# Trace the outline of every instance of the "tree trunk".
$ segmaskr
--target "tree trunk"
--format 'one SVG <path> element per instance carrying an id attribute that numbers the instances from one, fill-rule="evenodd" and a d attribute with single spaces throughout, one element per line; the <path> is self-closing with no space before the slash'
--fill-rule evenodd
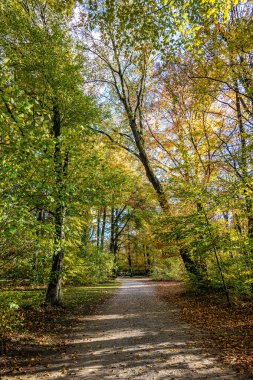
<path id="1" fill-rule="evenodd" d="M 64 253 L 63 243 L 64 239 L 64 230 L 65 208 L 58 207 L 55 213 L 55 234 L 54 251 L 52 267 L 50 275 L 50 280 L 48 286 L 46 297 L 46 301 L 53 306 L 62 304 L 62 293 L 61 289 L 62 279 L 62 272 Z"/>
<path id="2" fill-rule="evenodd" d="M 240 164 L 242 175 L 242 180 L 244 185 L 246 186 L 250 183 L 249 172 L 249 165 L 247 155 L 247 146 L 246 135 L 241 110 L 240 97 L 238 93 L 236 93 L 236 103 L 237 115 L 241 144 L 241 151 Z M 248 251 L 246 255 L 246 263 L 252 273 L 250 276 L 250 280 L 252 281 L 253 273 L 253 213 L 252 196 L 248 195 L 246 190 L 245 192 L 245 204 L 247 220 L 247 233 L 248 237 L 249 247 Z M 253 294 L 253 282 L 251 282 L 251 291 Z M 238 90 L 238 86 L 236 83 L 236 87 Z"/>
<path id="3" fill-rule="evenodd" d="M 66 206 L 64 201 L 65 193 L 64 176 L 66 178 L 69 161 L 68 153 L 63 157 L 61 137 L 61 125 L 59 108 L 56 103 L 53 108 L 53 130 L 55 142 L 54 157 L 55 179 L 56 188 L 55 193 L 55 201 L 56 205 L 55 212 L 55 227 L 54 250 L 52 267 L 46 296 L 46 301 L 53 306 L 62 304 L 62 293 L 61 289 L 62 281 L 62 270 L 64 254 L 64 249 L 63 245 L 64 239 L 64 227 Z"/>
<path id="4" fill-rule="evenodd" d="M 163 187 L 158 178 L 151 167 L 149 159 L 144 148 L 140 132 L 138 130 L 135 120 L 130 117 L 132 116 L 128 114 L 130 126 L 133 134 L 134 138 L 139 154 L 140 160 L 142 163 L 146 172 L 147 177 L 152 185 L 157 194 L 159 203 L 161 208 L 164 212 L 169 213 L 170 208 Z M 180 250 L 180 254 L 185 266 L 187 272 L 199 278 L 201 277 L 201 274 L 197 267 L 195 263 L 191 258 L 185 247 L 183 250 Z"/>
<path id="5" fill-rule="evenodd" d="M 134 138 L 139 154 L 140 160 L 142 163 L 146 173 L 148 179 L 152 185 L 157 194 L 159 203 L 163 211 L 169 211 L 169 204 L 165 195 L 164 190 L 160 182 L 152 168 L 150 164 L 150 162 L 145 149 L 143 143 L 140 131 L 139 131 L 135 120 L 131 118 L 131 115 L 129 115 L 129 121 L 130 125 Z"/>
<path id="6" fill-rule="evenodd" d="M 247 264 L 249 268 L 251 273 L 249 276 L 251 293 L 253 294 L 253 206 L 252 201 L 250 197 L 246 197 L 246 201 L 247 221 L 247 228 L 249 245 L 249 249 L 247 253 Z"/>
<path id="7" fill-rule="evenodd" d="M 181 248 L 180 251 L 180 255 L 184 263 L 185 267 L 187 271 L 188 272 L 192 275 L 193 275 L 198 279 L 196 280 L 201 280 L 202 278 L 199 271 L 196 266 L 195 262 L 193 261 L 188 253 L 186 248 Z"/>
<path id="8" fill-rule="evenodd" d="M 146 247 L 146 251 L 147 263 L 147 273 L 149 273 L 151 269 L 151 261 L 150 256 L 149 249 L 150 248 Z"/>
<path id="9" fill-rule="evenodd" d="M 128 262 L 130 275 L 132 278 L 133 274 L 132 262 L 131 251 L 131 244 L 129 238 L 128 241 Z"/>
<path id="10" fill-rule="evenodd" d="M 96 241 L 97 249 L 99 249 L 100 245 L 100 215 L 101 217 L 100 212 L 100 210 L 98 210 L 97 215 L 97 232 L 96 237 L 97 243 Z"/>
<path id="11" fill-rule="evenodd" d="M 39 261 L 38 254 L 37 250 L 36 250 L 33 255 L 33 262 L 32 266 L 33 276 L 33 282 L 37 284 L 41 283 L 41 279 L 39 275 Z M 43 209 L 39 209 L 41 210 L 38 210 L 36 218 L 39 223 L 41 223 L 45 222 L 45 213 Z M 43 230 L 39 229 L 36 232 L 38 239 L 43 235 Z"/>
<path id="12" fill-rule="evenodd" d="M 116 225 L 115 210 L 113 206 L 111 209 L 111 226 L 110 245 L 110 251 L 114 258 L 114 265 L 113 274 L 116 278 L 117 272 L 117 252 L 116 233 Z"/>
<path id="13" fill-rule="evenodd" d="M 100 245 L 102 252 L 104 248 L 104 239 L 105 235 L 106 219 L 106 215 L 107 217 L 106 211 L 106 207 L 104 207 L 103 210 L 102 225 L 101 234 L 101 238 Z"/>
<path id="14" fill-rule="evenodd" d="M 53 263 L 51 273 L 50 280 L 47 291 L 46 297 L 46 301 L 52 305 L 61 305 L 62 303 L 62 289 L 61 284 L 62 274 L 62 270 L 64 254 L 64 249 L 60 247 L 59 251 L 54 254 L 53 259 Z"/>
<path id="15" fill-rule="evenodd" d="M 114 252 L 114 247 L 115 231 L 115 217 L 114 213 L 115 211 L 113 206 L 111 209 L 111 221 L 110 238 L 110 248 L 109 248 L 111 253 L 113 254 Z"/>
<path id="16" fill-rule="evenodd" d="M 150 256 L 148 248 L 144 243 L 143 245 L 143 252 L 145 268 L 145 273 L 148 274 L 149 274 L 151 267 Z"/>
<path id="17" fill-rule="evenodd" d="M 156 192 L 161 209 L 167 213 L 168 213 L 170 209 L 168 201 L 165 194 L 164 189 L 159 179 L 156 175 L 152 167 L 144 145 L 143 133 L 143 129 L 141 112 L 141 106 L 139 102 L 144 90 L 145 74 L 143 77 L 140 86 L 140 90 L 137 103 L 133 108 L 129 103 L 129 96 L 127 96 L 128 89 L 125 84 L 124 73 L 121 68 L 119 59 L 117 55 L 117 51 L 113 36 L 112 35 L 111 41 L 113 45 L 114 54 L 117 60 L 118 65 L 118 69 L 119 83 L 115 80 L 115 87 L 119 98 L 121 102 L 124 107 L 128 120 L 129 126 L 132 132 L 133 137 L 139 154 L 138 156 L 145 170 L 147 178 L 153 187 Z M 193 266 L 187 266 L 186 268 L 187 272 Z M 137 113 L 140 119 L 137 126 Z M 185 250 L 184 255 L 184 259 L 188 254 Z M 115 74 L 113 71 L 113 76 L 115 78 Z M 120 92 L 120 85 L 122 90 Z M 134 113 L 133 109 L 135 108 Z M 183 261 L 185 262 L 183 258 L 182 256 Z"/>
<path id="18" fill-rule="evenodd" d="M 208 278 L 208 273 L 206 259 L 203 255 L 199 255 L 198 258 L 195 263 L 198 274 L 196 275 L 200 284 L 201 287 L 208 287 L 210 284 L 210 282 Z M 199 202 L 198 201 L 196 205 L 197 211 L 200 217 L 204 210 L 202 204 Z M 199 239 L 203 240 L 203 237 L 201 236 L 200 235 Z"/>

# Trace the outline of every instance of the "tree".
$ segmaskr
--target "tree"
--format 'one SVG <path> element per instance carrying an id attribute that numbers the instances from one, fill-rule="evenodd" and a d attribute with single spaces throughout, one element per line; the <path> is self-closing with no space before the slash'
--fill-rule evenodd
<path id="1" fill-rule="evenodd" d="M 88 82 L 101 83 L 106 87 L 106 91 L 110 93 L 112 104 L 115 104 L 113 114 L 117 113 L 117 118 L 113 131 L 117 134 L 115 138 L 118 144 L 138 158 L 143 166 L 147 177 L 156 192 L 161 209 L 168 213 L 170 208 L 163 182 L 153 166 L 151 158 L 153 154 L 147 143 L 148 130 L 146 118 L 148 104 L 151 100 L 152 92 L 152 78 L 158 54 L 155 48 L 155 40 L 160 36 L 155 36 L 150 25 L 146 28 L 142 20 L 139 28 L 140 17 L 144 18 L 136 2 L 127 3 L 110 1 L 108 3 L 100 2 L 93 2 L 88 10 L 89 22 L 84 25 L 84 35 L 83 48 L 89 58 L 91 58 L 98 69 Z M 181 255 L 188 271 L 195 274 L 199 271 L 185 249 Z M 147 11 L 151 25 L 156 19 L 153 2 L 147 2 Z M 107 127 L 106 131 L 100 131 L 115 141 Z M 98 39 L 93 30 L 99 35 Z M 122 116 L 120 122 L 118 114 Z M 128 35 L 131 30 L 131 36 Z"/>
<path id="2" fill-rule="evenodd" d="M 52 179 L 50 185 L 46 177 L 39 178 L 38 190 L 53 201 L 51 205 L 47 204 L 48 208 L 54 219 L 54 245 L 53 262 L 46 299 L 53 305 L 61 303 L 61 288 L 62 266 L 64 251 L 64 227 L 69 188 L 68 179 L 68 173 L 72 154 L 76 154 L 76 147 L 72 146 L 70 138 L 74 136 L 76 141 L 84 136 L 84 128 L 92 121 L 98 119 L 96 106 L 92 98 L 85 95 L 82 90 L 81 64 L 80 57 L 71 39 L 67 25 L 67 19 L 62 12 L 55 13 L 54 2 L 44 5 L 40 2 L 32 3 L 13 3 L 5 2 L 2 19 L 3 53 L 7 58 L 11 57 L 11 70 L 19 87 L 23 92 L 25 97 L 32 101 L 31 126 L 27 133 L 27 126 L 21 129 L 20 123 L 16 123 L 20 134 L 21 151 L 27 149 L 29 156 L 36 154 L 37 160 L 41 163 L 46 161 L 49 166 L 49 171 L 42 167 L 43 175 L 50 175 Z M 19 109 L 15 109 L 17 117 L 6 102 L 3 94 L 6 109 L 13 122 L 22 115 Z M 28 134 L 34 136 L 38 132 L 40 142 L 38 146 L 36 139 L 26 140 Z M 57 18 L 60 13 L 62 21 Z M 37 202 L 35 208 L 40 207 Z M 34 197 L 39 197 L 37 192 Z M 26 147 L 24 141 L 28 142 Z M 27 191 L 35 190 L 31 188 Z"/>

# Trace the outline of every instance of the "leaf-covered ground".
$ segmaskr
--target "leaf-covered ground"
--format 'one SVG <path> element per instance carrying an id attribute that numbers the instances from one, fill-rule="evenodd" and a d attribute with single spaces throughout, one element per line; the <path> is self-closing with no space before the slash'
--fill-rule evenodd
<path id="1" fill-rule="evenodd" d="M 60 352 L 52 352 L 47 356 L 41 356 L 40 362 L 31 362 L 31 367 L 16 369 L 8 376 L 3 376 L 3 380 L 10 380 L 63 379 L 90 380 L 105 379 L 112 380 L 119 379 L 132 380 L 203 379 L 220 380 L 231 379 L 246 380 L 245 376 L 238 376 L 227 366 L 222 366 L 215 355 L 205 354 L 196 343 L 190 326 L 180 319 L 180 310 L 171 302 L 165 302 L 157 296 L 156 283 L 146 278 L 125 278 L 120 280 L 121 286 L 113 296 L 94 310 L 91 315 L 75 315 L 75 324 L 68 324 L 69 330 L 66 343 Z"/>
<path id="2" fill-rule="evenodd" d="M 118 286 L 117 282 L 104 285 L 72 288 L 65 288 L 65 307 L 53 309 L 41 306 L 45 290 L 41 289 L 26 290 L 22 288 L 5 292 L 0 295 L 0 300 L 7 299 L 20 305 L 20 310 L 24 316 L 22 330 L 18 332 L 13 331 L 10 336 L 7 355 L 0 358 L 0 377 L 5 375 L 21 379 L 26 379 L 33 368 L 42 368 L 50 370 L 51 359 L 56 356 L 60 357 L 65 355 L 66 348 L 69 344 L 69 338 L 71 329 L 81 323 L 81 318 L 85 315 L 96 313 L 97 306 L 107 300 L 114 292 Z M 182 318 L 194 327 L 195 337 L 198 342 L 207 352 L 212 351 L 221 356 L 223 361 L 234 366 L 242 376 L 253 378 L 253 328 L 252 303 L 248 302 L 238 304 L 228 309 L 222 296 L 218 295 L 207 295 L 203 296 L 185 292 L 183 285 L 176 282 L 157 282 L 159 296 L 164 300 L 168 301 L 168 306 L 174 303 L 180 308 Z"/>
<path id="3" fill-rule="evenodd" d="M 118 286 L 117 282 L 93 286 L 77 287 L 67 287 L 64 291 L 64 307 L 53 308 L 43 305 L 45 290 L 40 288 L 34 289 L 29 289 L 22 287 L 2 291 L 0 295 L 0 302 L 11 302 L 19 305 L 19 313 L 21 317 L 21 321 L 13 331 L 8 334 L 7 349 L 7 355 L 0 357 L 0 377 L 4 375 L 8 375 L 29 372 L 29 367 L 43 364 L 43 361 L 47 361 L 47 357 L 55 353 L 64 353 L 66 343 L 67 343 L 70 326 L 73 327 L 78 321 L 79 316 L 87 315 L 93 312 L 97 306 L 106 301 L 114 292 Z M 25 377 L 19 377 L 24 379 Z"/>
<path id="4" fill-rule="evenodd" d="M 175 282 L 161 282 L 158 286 L 161 298 L 170 302 L 174 302 L 181 310 L 182 318 L 192 325 L 196 331 L 196 338 L 203 348 L 214 351 L 221 356 L 221 358 L 225 363 L 230 364 L 241 374 L 249 375 L 253 377 L 253 323 L 252 302 L 241 302 L 230 307 L 227 306 L 222 295 L 216 294 L 202 295 L 186 292 L 182 284 Z"/>

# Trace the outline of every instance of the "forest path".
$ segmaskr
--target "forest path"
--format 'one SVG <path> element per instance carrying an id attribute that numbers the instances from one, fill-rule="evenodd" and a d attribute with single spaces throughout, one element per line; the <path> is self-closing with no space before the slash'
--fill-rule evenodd
<path id="1" fill-rule="evenodd" d="M 137 379 L 141 380 L 198 379 L 239 379 L 231 369 L 221 367 L 216 358 L 202 352 L 200 348 L 196 347 L 190 327 L 179 319 L 179 311 L 174 305 L 160 300 L 157 295 L 155 283 L 147 279 L 122 279 L 120 288 L 105 304 L 100 306 L 95 315 L 84 316 L 79 324 L 74 330 L 65 354 L 59 358 L 56 354 L 45 374 L 45 369 L 25 378 L 30 379 L 51 378 L 56 379 L 101 380 L 124 379 L 132 380 Z"/>

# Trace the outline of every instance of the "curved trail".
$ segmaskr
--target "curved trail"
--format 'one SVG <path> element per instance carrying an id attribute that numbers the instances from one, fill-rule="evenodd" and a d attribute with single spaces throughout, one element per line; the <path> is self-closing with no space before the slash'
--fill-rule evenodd
<path id="1" fill-rule="evenodd" d="M 64 357 L 55 358 L 46 375 L 41 371 L 35 375 L 34 379 L 43 378 L 88 380 L 137 379 L 141 380 L 198 379 L 239 379 L 231 369 L 222 368 L 215 358 L 205 354 L 193 344 L 190 327 L 179 319 L 179 311 L 173 306 L 158 299 L 155 286 L 150 280 L 134 279 L 125 279 L 121 281 L 121 286 L 114 296 L 101 306 L 95 315 L 83 317 L 81 325 L 74 332 L 73 339 Z"/>

